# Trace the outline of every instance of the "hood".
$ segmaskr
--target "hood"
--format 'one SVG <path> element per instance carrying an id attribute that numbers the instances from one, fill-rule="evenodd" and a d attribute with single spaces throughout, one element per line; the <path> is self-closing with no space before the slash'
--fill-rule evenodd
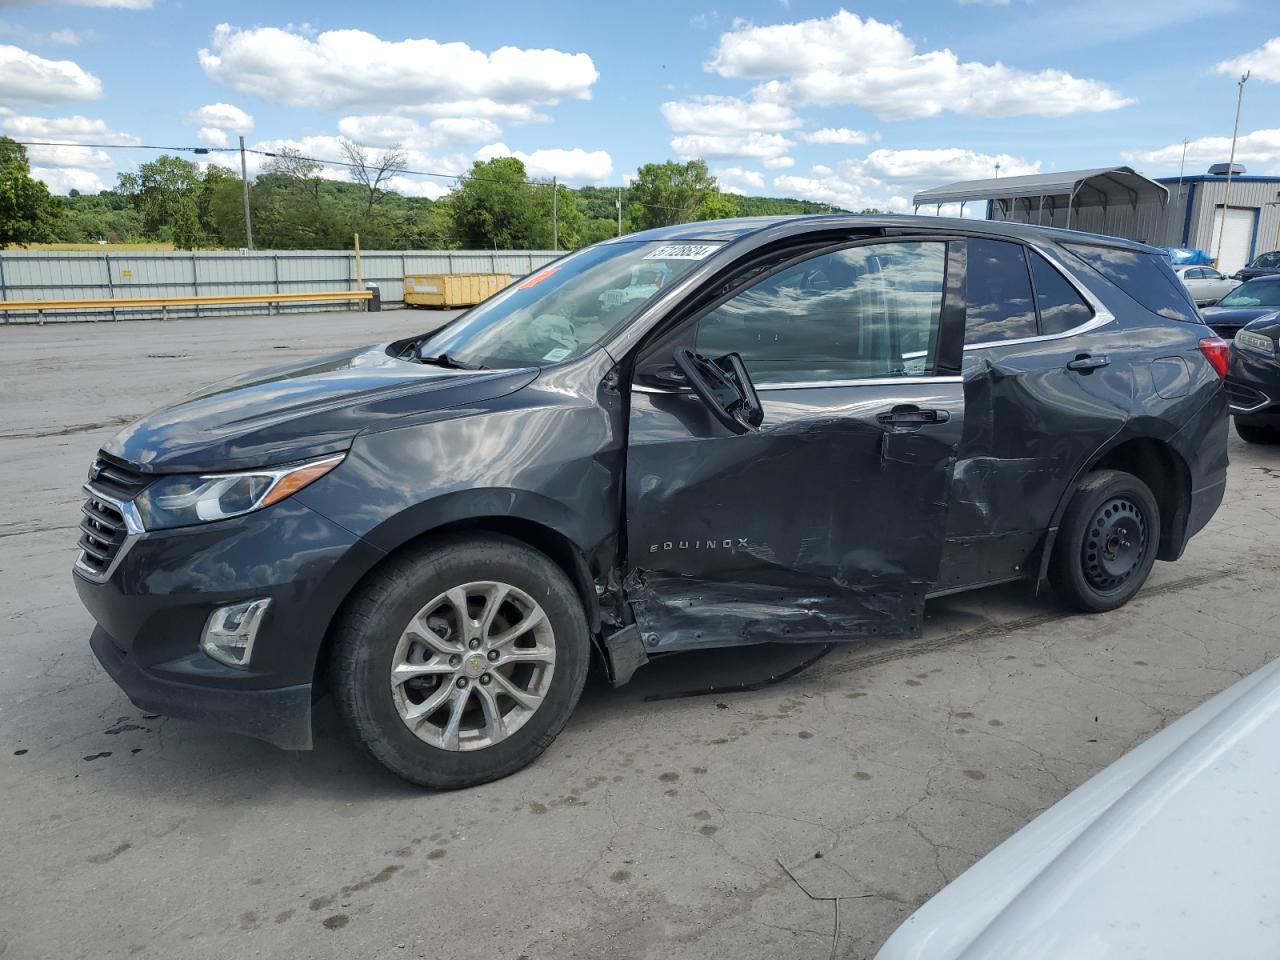
<path id="1" fill-rule="evenodd" d="M 1183 717 L 1096 775 L 987 855 L 908 918 L 877 955 L 877 960 L 998 960 L 1032 956 L 1040 960 L 1130 960 L 1137 957 L 1274 957 L 1280 955 L 1275 893 L 1280 887 L 1280 831 L 1275 827 L 1280 795 L 1280 660 L 1274 661 Z"/>
<path id="2" fill-rule="evenodd" d="M 1201 314 L 1205 322 L 1210 326 L 1216 328 L 1220 326 L 1231 328 L 1237 328 L 1266 315 L 1276 313 L 1276 306 L 1226 307 L 1211 306 L 1201 310 Z"/>
<path id="3" fill-rule="evenodd" d="M 1252 279 L 1257 277 L 1274 275 L 1280 272 L 1280 268 L 1268 267 L 1243 267 L 1231 276 L 1240 279 Z"/>
<path id="4" fill-rule="evenodd" d="M 144 417 L 120 431 L 103 449 L 107 453 L 138 466 L 145 472 L 182 472 L 246 469 L 313 457 L 347 449 L 356 435 L 364 429 L 397 417 L 499 397 L 525 386 L 539 374 L 537 368 L 494 371 L 455 370 L 395 358 L 385 344 L 337 354 L 309 362 L 261 370 L 219 382 Z"/>

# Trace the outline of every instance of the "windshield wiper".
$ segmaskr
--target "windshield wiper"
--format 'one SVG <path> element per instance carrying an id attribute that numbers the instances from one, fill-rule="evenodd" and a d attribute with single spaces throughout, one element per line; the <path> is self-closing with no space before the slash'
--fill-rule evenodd
<path id="1" fill-rule="evenodd" d="M 421 363 L 435 365 L 451 369 L 469 370 L 486 369 L 481 365 L 469 364 L 456 360 L 443 351 L 436 356 L 424 356 L 421 351 L 422 343 L 417 343 L 414 348 L 414 355 L 416 360 Z"/>

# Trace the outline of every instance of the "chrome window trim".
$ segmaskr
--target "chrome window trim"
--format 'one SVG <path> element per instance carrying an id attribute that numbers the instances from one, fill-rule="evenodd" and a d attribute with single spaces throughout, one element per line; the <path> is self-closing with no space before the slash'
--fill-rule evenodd
<path id="1" fill-rule="evenodd" d="M 1092 319 L 1072 329 L 1052 334 L 1040 334 L 1036 336 L 984 342 L 964 345 L 964 352 L 1008 346 L 1014 346 L 1065 339 L 1093 331 L 1114 321 L 1115 317 L 1099 298 L 1042 247 L 1032 242 L 1016 240 L 1006 240 L 1005 242 L 1021 243 L 1036 253 L 1060 274 L 1094 312 Z"/>
<path id="2" fill-rule="evenodd" d="M 875 386 L 886 385 L 949 384 L 964 383 L 964 377 L 955 376 L 895 377 L 802 381 L 754 384 L 757 392 L 788 390 Z M 648 394 L 692 394 L 691 388 L 683 387 L 663 388 L 637 384 L 632 384 L 632 391 Z"/>
<path id="3" fill-rule="evenodd" d="M 108 566 L 101 572 L 95 570 L 84 562 L 84 551 L 81 550 L 73 568 L 77 574 L 94 583 L 103 583 L 110 578 L 126 555 L 145 531 L 139 514 L 132 500 L 124 501 L 103 492 L 89 483 L 85 483 L 81 489 L 89 496 L 109 504 L 119 510 L 125 522 L 126 535 Z"/>

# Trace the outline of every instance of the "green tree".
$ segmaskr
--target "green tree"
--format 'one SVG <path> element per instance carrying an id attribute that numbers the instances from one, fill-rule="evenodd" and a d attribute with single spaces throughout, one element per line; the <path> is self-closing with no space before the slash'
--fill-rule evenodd
<path id="1" fill-rule="evenodd" d="M 541 191 L 546 197 L 545 205 L 539 201 L 538 188 L 528 182 L 524 164 L 516 157 L 498 157 L 491 160 L 474 162 L 468 179 L 460 180 L 450 199 L 455 232 L 464 244 L 487 248 L 518 249 L 535 247 L 544 236 L 549 247 L 550 224 L 545 220 L 549 214 L 550 194 L 544 187 Z"/>
<path id="2" fill-rule="evenodd" d="M 25 148 L 10 138 L 0 136 L 0 248 L 13 244 L 25 246 L 33 242 L 49 241 L 54 238 L 60 208 L 44 183 L 32 177 Z"/>
<path id="3" fill-rule="evenodd" d="M 716 180 L 709 172 L 704 160 L 691 160 L 684 164 L 669 161 L 661 164 L 647 164 L 639 168 L 636 178 L 628 188 L 629 218 L 637 230 L 701 220 L 715 219 L 735 215 L 737 208 L 734 200 L 721 194 Z"/>
<path id="4" fill-rule="evenodd" d="M 137 173 L 119 174 L 117 191 L 131 197 L 142 218 L 143 230 L 151 238 L 170 241 L 180 248 L 190 248 L 199 245 L 202 239 L 197 193 L 202 177 L 197 164 L 176 156 L 162 155 L 153 161 L 141 164 Z"/>

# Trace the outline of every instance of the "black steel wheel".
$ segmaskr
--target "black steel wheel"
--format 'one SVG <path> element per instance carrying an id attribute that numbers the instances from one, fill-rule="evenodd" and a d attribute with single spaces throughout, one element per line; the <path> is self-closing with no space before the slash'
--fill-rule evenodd
<path id="1" fill-rule="evenodd" d="M 1116 470 L 1100 470 L 1091 474 L 1080 483 L 1062 519 L 1050 566 L 1050 579 L 1058 593 L 1069 603 L 1088 612 L 1105 612 L 1122 606 L 1142 588 L 1155 561 L 1160 535 L 1160 509 L 1149 487 L 1138 477 Z"/>

